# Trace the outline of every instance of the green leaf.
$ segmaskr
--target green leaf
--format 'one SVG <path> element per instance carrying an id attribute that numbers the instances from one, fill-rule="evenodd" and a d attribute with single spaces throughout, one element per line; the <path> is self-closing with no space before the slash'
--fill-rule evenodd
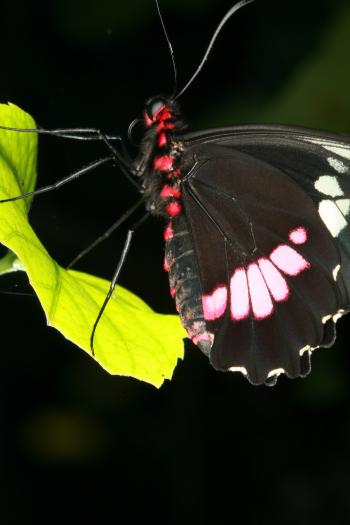
<path id="1" fill-rule="evenodd" d="M 93 325 L 109 288 L 109 283 L 99 278 L 76 271 L 63 269 L 50 256 L 32 229 L 28 221 L 28 203 L 26 199 L 0 204 L 0 241 L 16 254 L 17 258 L 12 254 L 8 254 L 0 263 L 0 274 L 20 269 L 25 270 L 46 314 L 48 324 L 56 328 L 67 338 L 90 354 L 89 342 Z M 131 376 L 159 387 L 165 379 L 170 379 L 178 359 L 183 357 L 183 339 L 186 335 L 177 316 L 157 314 L 139 298 L 118 285 L 101 319 L 97 329 L 94 344 L 96 361 L 111 374 Z M 35 133 L 22 133 L 0 130 L 0 199 L 12 197 L 31 190 L 34 186 L 36 178 L 36 152 L 37 138 Z M 0 124 L 13 127 L 34 128 L 35 124 L 31 117 L 13 104 L 0 104 Z"/>

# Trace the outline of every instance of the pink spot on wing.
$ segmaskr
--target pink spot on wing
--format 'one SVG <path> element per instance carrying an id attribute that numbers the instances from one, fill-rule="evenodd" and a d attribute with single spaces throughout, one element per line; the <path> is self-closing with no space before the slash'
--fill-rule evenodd
<path id="1" fill-rule="evenodd" d="M 271 294 L 275 300 L 279 302 L 287 300 L 290 292 L 287 282 L 279 271 L 267 258 L 261 258 L 258 260 L 258 264 L 264 279 Z"/>
<path id="2" fill-rule="evenodd" d="M 286 274 L 292 276 L 296 276 L 302 272 L 310 267 L 310 263 L 300 255 L 297 251 L 290 247 L 282 244 L 273 250 L 271 254 L 270 253 L 270 258 L 275 265 L 282 271 Z"/>
<path id="3" fill-rule="evenodd" d="M 246 318 L 249 316 L 250 308 L 249 295 L 246 272 L 244 268 L 237 268 L 234 273 L 231 279 L 230 283 L 231 303 L 230 307 L 231 315 L 232 319 L 238 321 Z"/>
<path id="4" fill-rule="evenodd" d="M 305 227 L 301 226 L 299 227 L 294 229 L 289 232 L 289 240 L 294 244 L 299 245 L 304 244 L 307 240 L 307 231 Z"/>
<path id="5" fill-rule="evenodd" d="M 253 312 L 256 319 L 263 319 L 270 316 L 273 311 L 273 305 L 271 297 L 261 272 L 257 264 L 253 263 L 248 266 L 247 274 L 249 286 L 249 290 L 252 307 Z"/>
<path id="6" fill-rule="evenodd" d="M 173 288 L 170 288 L 170 294 L 172 298 L 174 298 L 176 294 L 176 292 L 175 288 L 171 287 Z"/>
<path id="7" fill-rule="evenodd" d="M 203 310 L 204 319 L 209 321 L 214 320 L 222 316 L 225 311 L 227 302 L 227 290 L 225 286 L 219 286 L 210 294 L 202 296 L 202 300 Z"/>

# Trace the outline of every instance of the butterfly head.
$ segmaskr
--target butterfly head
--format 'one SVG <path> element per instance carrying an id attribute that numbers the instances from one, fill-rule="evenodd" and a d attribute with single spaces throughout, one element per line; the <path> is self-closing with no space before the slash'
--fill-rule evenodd
<path id="1" fill-rule="evenodd" d="M 179 113 L 178 105 L 173 99 L 163 96 L 157 96 L 153 97 L 146 102 L 146 106 L 144 114 L 144 118 L 146 127 L 150 127 L 156 124 L 157 126 L 161 125 L 168 124 L 177 120 Z"/>

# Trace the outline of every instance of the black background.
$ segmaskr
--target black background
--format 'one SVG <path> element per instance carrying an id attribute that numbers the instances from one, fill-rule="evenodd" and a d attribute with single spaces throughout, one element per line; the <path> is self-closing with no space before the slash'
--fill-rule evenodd
<path id="1" fill-rule="evenodd" d="M 340 320 L 336 345 L 331 350 L 318 350 L 313 358 L 313 370 L 309 379 L 290 381 L 282 377 L 275 388 L 253 387 L 240 375 L 215 373 L 198 350 L 190 346 L 170 381 L 159 390 L 135 380 L 109 376 L 85 354 L 65 340 L 58 332 L 45 326 L 45 318 L 35 297 L 0 295 L 2 319 L 1 338 L 1 478 L 0 523 L 50 523 L 57 520 L 99 523 L 150 520 L 165 523 L 348 523 L 350 518 L 350 398 L 348 344 L 349 320 Z M 22 0 L 1 6 L 0 100 L 14 102 L 33 115 L 38 124 L 47 128 L 96 126 L 108 132 L 125 135 L 130 121 L 141 114 L 144 102 L 151 95 L 172 90 L 171 64 L 153 1 L 49 0 L 45 4 Z M 334 131 L 350 131 L 350 11 L 346 0 L 294 1 L 258 0 L 235 16 L 225 27 L 201 75 L 182 98 L 183 111 L 192 129 L 251 122 L 276 122 L 324 128 Z M 53 257 L 63 266 L 116 219 L 137 198 L 134 190 L 114 167 L 97 170 L 57 192 L 34 199 L 30 221 Z M 176 54 L 181 86 L 188 80 L 203 53 L 214 28 L 231 3 L 227 0 L 183 0 L 176 2 L 162 0 L 162 10 Z M 139 232 L 120 282 L 159 311 L 174 313 L 162 264 L 163 254 L 162 225 L 152 219 Z M 75 169 L 107 153 L 102 145 L 81 144 L 42 136 L 39 151 L 39 186 L 59 179 Z M 124 236 L 123 230 L 84 260 L 78 268 L 110 279 L 119 256 Z M 1 290 L 27 290 L 25 275 L 2 277 Z"/>

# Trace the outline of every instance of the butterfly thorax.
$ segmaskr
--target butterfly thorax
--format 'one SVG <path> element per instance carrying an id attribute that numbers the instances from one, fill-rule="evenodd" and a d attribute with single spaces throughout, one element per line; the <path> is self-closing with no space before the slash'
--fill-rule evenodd
<path id="1" fill-rule="evenodd" d="M 147 210 L 152 214 L 160 216 L 170 220 L 180 214 L 182 209 L 181 202 L 181 177 L 179 166 L 183 150 L 182 142 L 176 139 L 176 133 L 184 129 L 186 125 L 182 122 L 178 105 L 174 100 L 159 96 L 148 100 L 144 114 L 145 132 L 140 148 L 140 152 L 134 163 L 135 173 L 142 178 L 142 191 L 145 197 Z"/>

